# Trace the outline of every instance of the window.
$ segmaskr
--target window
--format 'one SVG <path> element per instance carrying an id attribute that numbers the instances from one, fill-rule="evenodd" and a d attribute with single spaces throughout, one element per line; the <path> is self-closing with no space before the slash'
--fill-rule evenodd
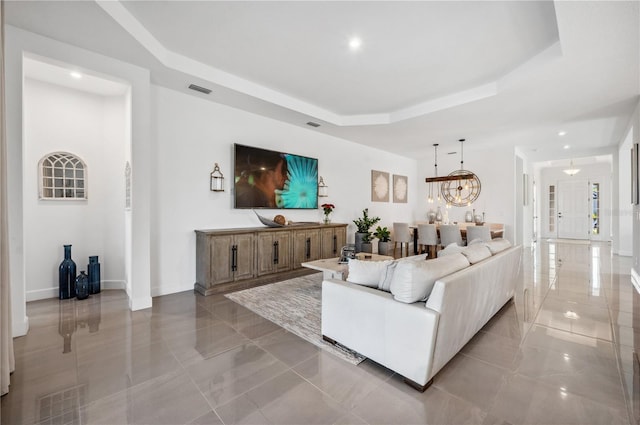
<path id="1" fill-rule="evenodd" d="M 600 225 L 599 219 L 600 213 L 600 187 L 599 183 L 592 183 L 592 208 L 591 215 L 592 221 L 591 230 L 593 235 L 599 235 Z"/>
<path id="2" fill-rule="evenodd" d="M 86 184 L 86 166 L 81 159 L 69 153 L 57 152 L 48 155 L 41 159 L 39 164 L 40 178 L 40 199 L 87 199 Z"/>
<path id="3" fill-rule="evenodd" d="M 549 232 L 555 232 L 555 219 L 556 211 L 555 213 L 556 208 L 555 201 L 555 186 L 550 184 L 549 189 Z"/>

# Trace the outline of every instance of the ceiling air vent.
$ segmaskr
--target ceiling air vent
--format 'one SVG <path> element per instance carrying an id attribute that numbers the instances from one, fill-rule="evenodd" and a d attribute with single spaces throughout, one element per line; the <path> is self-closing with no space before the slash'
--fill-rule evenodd
<path id="1" fill-rule="evenodd" d="M 319 127 L 320 125 L 320 124 L 313 122 L 309 121 L 311 122 L 307 122 L 306 124 L 313 127 Z"/>
<path id="2" fill-rule="evenodd" d="M 199 86 L 194 84 L 190 84 L 188 88 L 193 90 L 201 92 L 205 94 L 210 94 L 212 90 Z"/>

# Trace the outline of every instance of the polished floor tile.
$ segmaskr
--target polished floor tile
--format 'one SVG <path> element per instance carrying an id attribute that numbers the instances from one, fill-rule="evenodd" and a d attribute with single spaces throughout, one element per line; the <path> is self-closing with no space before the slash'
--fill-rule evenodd
<path id="1" fill-rule="evenodd" d="M 405 384 L 402 377 L 369 359 L 354 367 L 219 294 L 206 297 L 189 291 L 154 298 L 152 308 L 131 313 L 125 292 L 106 290 L 83 301 L 51 299 L 27 303 L 31 328 L 27 336 L 15 339 L 16 366 L 9 393 L 2 397 L 2 425 L 43 424 L 367 424 L 640 424 L 640 364 L 635 353 L 640 347 L 640 296 L 630 282 L 631 259 L 611 255 L 608 243 L 583 244 L 543 241 L 524 252 L 514 300 L 503 307 L 435 377 L 433 385 L 421 394 Z"/>

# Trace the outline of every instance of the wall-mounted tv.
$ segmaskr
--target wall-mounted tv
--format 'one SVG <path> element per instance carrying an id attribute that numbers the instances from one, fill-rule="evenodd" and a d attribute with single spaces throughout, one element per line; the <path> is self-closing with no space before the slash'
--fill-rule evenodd
<path id="1" fill-rule="evenodd" d="M 235 144 L 234 149 L 234 208 L 318 209 L 318 204 L 317 190 L 318 186 L 318 159 L 292 154 Z"/>

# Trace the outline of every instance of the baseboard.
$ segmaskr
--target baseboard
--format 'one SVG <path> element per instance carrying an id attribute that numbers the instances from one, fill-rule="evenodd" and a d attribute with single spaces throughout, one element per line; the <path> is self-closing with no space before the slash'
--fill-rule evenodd
<path id="1" fill-rule="evenodd" d="M 640 293 L 640 276 L 637 271 L 633 268 L 631 270 L 631 281 L 637 292 Z"/>
<path id="2" fill-rule="evenodd" d="M 144 296 L 146 297 L 130 298 L 129 299 L 129 307 L 131 311 L 135 311 L 144 309 L 152 307 L 152 300 L 151 296 Z"/>
<path id="3" fill-rule="evenodd" d="M 28 316 L 25 316 L 23 321 L 21 322 L 13 321 L 12 324 L 12 334 L 13 338 L 27 335 L 27 333 L 29 329 L 29 320 Z"/>
<path id="4" fill-rule="evenodd" d="M 49 287 L 51 288 L 40 289 L 36 290 L 26 291 L 25 298 L 26 296 L 26 302 L 55 298 L 59 296 L 59 287 Z M 110 290 L 114 289 L 116 290 L 121 289 L 125 289 L 125 282 L 121 280 L 101 280 L 101 289 Z"/>
<path id="5" fill-rule="evenodd" d="M 59 288 L 55 287 L 40 289 L 38 290 L 26 291 L 26 302 L 35 301 L 44 299 L 57 298 L 59 295 Z"/>
<path id="6" fill-rule="evenodd" d="M 194 289 L 193 285 L 188 285 L 183 287 L 182 286 L 160 287 L 155 287 L 151 288 L 151 296 L 154 297 L 162 296 L 181 292 L 188 291 L 193 291 Z"/>

